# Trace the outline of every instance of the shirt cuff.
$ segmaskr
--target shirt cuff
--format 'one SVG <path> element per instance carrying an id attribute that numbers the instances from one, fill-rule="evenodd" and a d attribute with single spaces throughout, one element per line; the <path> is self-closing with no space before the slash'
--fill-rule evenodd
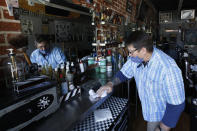
<path id="1" fill-rule="evenodd" d="M 163 123 L 167 126 L 173 128 L 175 127 L 179 119 L 179 118 L 185 107 L 185 100 L 182 104 L 176 105 L 168 104 L 167 102 L 166 109 L 164 116 L 162 120 L 162 124 Z"/>
<path id="2" fill-rule="evenodd" d="M 120 71 L 118 71 L 115 76 L 115 77 L 119 78 L 120 81 L 123 82 L 129 79 Z"/>

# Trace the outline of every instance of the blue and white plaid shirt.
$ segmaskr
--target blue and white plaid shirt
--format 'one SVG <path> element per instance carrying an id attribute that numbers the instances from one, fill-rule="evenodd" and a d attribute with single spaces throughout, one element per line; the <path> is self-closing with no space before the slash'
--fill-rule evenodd
<path id="1" fill-rule="evenodd" d="M 47 53 L 45 57 L 40 53 L 39 49 L 36 49 L 36 50 L 32 52 L 30 59 L 32 63 L 37 63 L 39 65 L 43 66 L 47 65 L 51 65 L 53 69 L 57 67 L 59 64 L 64 63 L 66 62 L 66 58 L 64 54 L 61 50 L 60 48 L 55 47 L 48 53 Z"/>
<path id="2" fill-rule="evenodd" d="M 143 65 L 138 68 L 137 67 L 139 64 L 132 62 L 130 59 L 125 63 L 120 71 L 124 74 L 123 75 L 130 79 L 130 78 L 134 77 L 135 79 L 139 95 L 141 102 L 143 113 L 144 120 L 151 122 L 161 121 L 164 115 L 167 103 L 175 105 L 178 105 L 184 102 L 185 98 L 184 85 L 181 71 L 174 60 L 170 57 L 160 50 L 156 48 L 154 48 L 154 50 L 150 60 L 146 66 Z"/>

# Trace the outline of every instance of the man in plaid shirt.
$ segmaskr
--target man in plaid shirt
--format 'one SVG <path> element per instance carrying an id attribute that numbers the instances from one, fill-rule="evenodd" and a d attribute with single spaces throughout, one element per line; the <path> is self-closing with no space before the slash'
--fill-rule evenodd
<path id="1" fill-rule="evenodd" d="M 169 131 L 170 129 L 175 127 L 178 120 L 185 106 L 185 98 L 184 85 L 181 71 L 174 60 L 169 56 L 162 51 L 154 47 L 151 38 L 145 33 L 141 31 L 136 31 L 131 34 L 126 41 L 126 43 L 129 53 L 129 58 L 122 68 L 115 76 L 112 81 L 109 82 L 105 85 L 99 88 L 97 93 L 100 97 L 105 90 L 109 93 L 113 90 L 113 86 L 115 86 L 125 81 L 134 77 L 138 91 L 139 97 L 141 102 L 143 115 L 144 119 L 148 122 L 147 127 L 147 131 Z"/>

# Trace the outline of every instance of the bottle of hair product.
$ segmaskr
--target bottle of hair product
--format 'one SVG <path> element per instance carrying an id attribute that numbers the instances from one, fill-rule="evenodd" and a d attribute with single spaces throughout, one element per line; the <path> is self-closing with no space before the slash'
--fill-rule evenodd
<path id="1" fill-rule="evenodd" d="M 42 66 L 41 74 L 44 75 L 46 75 L 46 67 L 45 66 L 46 65 Z"/>
<path id="2" fill-rule="evenodd" d="M 69 61 L 67 61 L 66 66 L 66 76 L 69 72 L 70 74 L 70 66 Z"/>
<path id="3" fill-rule="evenodd" d="M 64 64 L 61 64 L 60 71 L 60 75 L 61 89 L 61 95 L 65 95 L 68 91 L 68 85 L 66 79 L 65 66 Z"/>
<path id="4" fill-rule="evenodd" d="M 84 71 L 84 66 L 82 61 L 81 62 L 81 59 L 79 64 L 81 73 L 84 73 L 85 69 Z"/>
<path id="5" fill-rule="evenodd" d="M 59 83 L 60 82 L 60 78 L 59 75 L 60 77 L 59 73 L 58 68 L 55 68 L 55 73 L 54 71 L 55 76 L 55 80 Z"/>
<path id="6" fill-rule="evenodd" d="M 65 69 L 65 65 L 63 64 L 61 64 L 60 69 L 60 77 L 61 79 L 65 79 L 65 74 L 66 76 Z"/>
<path id="7" fill-rule="evenodd" d="M 42 66 L 40 65 L 38 65 L 38 72 L 41 76 L 42 74 Z"/>
<path id="8" fill-rule="evenodd" d="M 75 67 L 74 62 L 71 62 L 71 72 L 74 74 L 76 72 L 76 68 Z"/>
<path id="9" fill-rule="evenodd" d="M 59 76 L 60 76 L 59 73 L 58 68 L 55 68 L 54 75 L 55 73 L 55 79 L 57 82 L 57 94 L 59 98 L 61 95 L 61 84 Z"/>
<path id="10" fill-rule="evenodd" d="M 53 72 L 52 65 L 49 65 L 48 68 L 48 73 L 51 80 L 53 79 Z"/>
<path id="11" fill-rule="evenodd" d="M 122 57 L 119 53 L 118 55 L 118 68 L 121 69 L 122 67 Z"/>

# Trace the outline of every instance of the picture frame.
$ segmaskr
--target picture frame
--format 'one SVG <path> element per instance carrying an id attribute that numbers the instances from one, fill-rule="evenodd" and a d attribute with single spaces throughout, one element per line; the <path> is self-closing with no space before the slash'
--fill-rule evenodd
<path id="1" fill-rule="evenodd" d="M 132 13 L 133 4 L 132 3 L 130 0 L 127 0 L 126 6 L 126 10 L 127 12 Z"/>
<path id="2" fill-rule="evenodd" d="M 11 16 L 13 16 L 13 7 L 19 8 L 19 5 L 18 0 L 5 0 L 10 17 Z"/>
<path id="3" fill-rule="evenodd" d="M 195 10 L 193 9 L 189 9 L 191 10 L 181 10 L 181 19 L 194 19 L 195 17 Z"/>

